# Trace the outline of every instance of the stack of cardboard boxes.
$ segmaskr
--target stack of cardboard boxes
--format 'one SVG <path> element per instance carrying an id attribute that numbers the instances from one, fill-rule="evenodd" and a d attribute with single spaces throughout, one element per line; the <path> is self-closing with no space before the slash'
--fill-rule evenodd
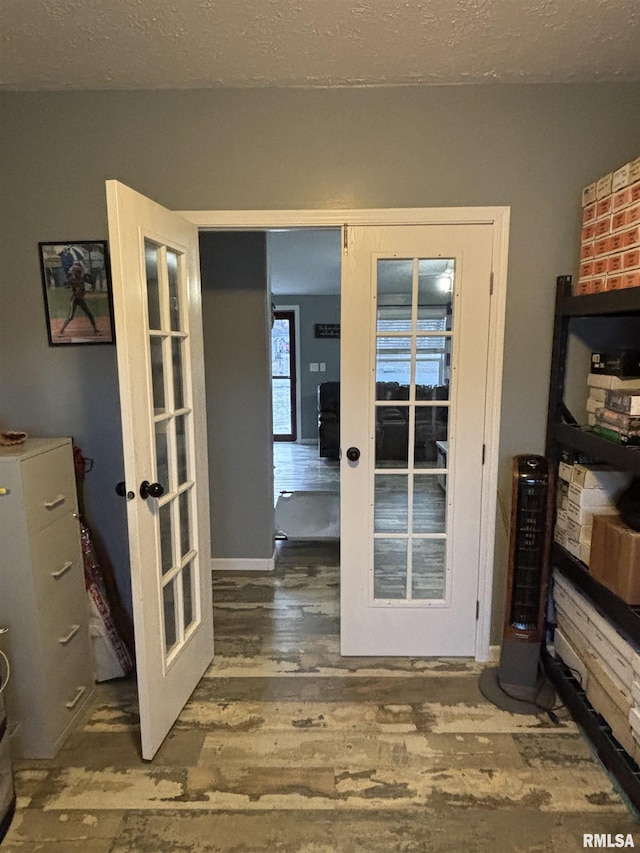
<path id="1" fill-rule="evenodd" d="M 608 723 L 615 738 L 635 761 L 640 761 L 640 648 L 619 632 L 569 581 L 556 571 L 553 576 L 553 586 L 557 626 L 554 637 L 554 652 L 570 669 L 586 693 L 587 698 L 593 707 Z"/>
<path id="2" fill-rule="evenodd" d="M 610 466 L 571 464 L 561 461 L 559 468 L 559 481 L 555 530 L 554 535 L 555 541 L 586 565 L 590 565 L 592 542 L 592 533 L 594 516 L 617 516 L 616 501 L 620 493 L 631 482 L 628 473 L 613 470 Z"/>
<path id="3" fill-rule="evenodd" d="M 584 188 L 582 195 L 583 204 L 579 276 L 574 292 L 579 295 L 640 286 L 640 157 Z"/>

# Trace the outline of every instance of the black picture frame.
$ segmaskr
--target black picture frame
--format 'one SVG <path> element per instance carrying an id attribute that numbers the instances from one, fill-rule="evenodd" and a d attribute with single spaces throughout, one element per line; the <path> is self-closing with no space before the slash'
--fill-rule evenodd
<path id="1" fill-rule="evenodd" d="M 107 240 L 61 240 L 38 243 L 41 274 L 49 345 L 54 346 L 115 344 L 115 335 L 113 316 L 113 305 L 108 247 Z"/>

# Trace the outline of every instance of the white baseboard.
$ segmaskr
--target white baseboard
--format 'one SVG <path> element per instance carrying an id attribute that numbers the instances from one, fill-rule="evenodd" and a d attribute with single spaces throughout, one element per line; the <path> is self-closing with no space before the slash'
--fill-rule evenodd
<path id="1" fill-rule="evenodd" d="M 260 572 L 273 571 L 275 567 L 275 552 L 271 558 L 211 558 L 211 568 L 212 572 L 221 571 L 245 571 Z"/>
<path id="2" fill-rule="evenodd" d="M 489 649 L 489 662 L 497 664 L 499 662 L 501 649 L 501 645 L 491 645 Z"/>

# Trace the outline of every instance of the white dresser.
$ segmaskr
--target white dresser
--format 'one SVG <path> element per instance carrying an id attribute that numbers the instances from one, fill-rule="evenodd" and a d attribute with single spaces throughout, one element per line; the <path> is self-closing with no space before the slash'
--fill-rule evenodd
<path id="1" fill-rule="evenodd" d="M 0 447 L 0 624 L 7 627 L 5 648 L 11 663 L 11 679 L 4 693 L 9 729 L 15 731 L 12 741 L 16 755 L 33 758 L 49 758 L 54 756 L 92 694 L 94 684 L 83 567 L 77 511 L 77 501 L 71 439 L 29 439 L 19 447 Z"/>

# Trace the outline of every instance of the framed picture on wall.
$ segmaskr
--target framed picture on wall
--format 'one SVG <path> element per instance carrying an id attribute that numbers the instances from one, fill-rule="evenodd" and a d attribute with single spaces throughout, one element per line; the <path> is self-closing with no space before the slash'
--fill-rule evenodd
<path id="1" fill-rule="evenodd" d="M 49 344 L 53 346 L 80 344 L 114 344 L 113 309 L 107 242 L 102 240 L 83 240 L 75 241 L 39 242 L 40 262 Z"/>

